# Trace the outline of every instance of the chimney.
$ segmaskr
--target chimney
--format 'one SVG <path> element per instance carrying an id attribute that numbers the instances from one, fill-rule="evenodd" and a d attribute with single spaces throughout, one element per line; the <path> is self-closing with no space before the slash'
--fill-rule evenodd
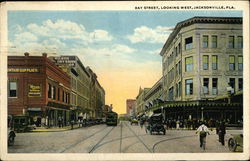
<path id="1" fill-rule="evenodd" d="M 30 53 L 26 52 L 23 54 L 27 57 L 30 55 L 28 54 Z"/>
<path id="2" fill-rule="evenodd" d="M 43 57 L 47 57 L 47 53 L 42 53 Z"/>

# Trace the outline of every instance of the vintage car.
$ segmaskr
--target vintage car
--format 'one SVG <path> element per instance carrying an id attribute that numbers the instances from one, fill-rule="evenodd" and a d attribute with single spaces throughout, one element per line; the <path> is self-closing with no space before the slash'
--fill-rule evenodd
<path id="1" fill-rule="evenodd" d="M 8 146 L 13 146 L 14 145 L 14 141 L 16 136 L 15 131 L 14 133 L 13 128 L 12 124 L 13 126 L 12 120 L 13 122 L 13 117 L 12 116 L 8 116 L 8 129 L 7 133 L 8 131 L 7 137 L 8 135 Z"/>
<path id="2" fill-rule="evenodd" d="M 33 120 L 32 119 L 32 118 L 26 115 L 14 115 L 13 118 L 13 130 L 17 132 L 25 132 L 30 131 L 36 128 L 35 127 Z"/>
<path id="3" fill-rule="evenodd" d="M 163 118 L 161 113 L 156 113 L 154 114 L 153 114 L 148 118 L 147 123 L 148 121 L 146 128 L 146 134 L 149 131 L 152 136 L 153 132 L 157 132 L 159 134 L 161 131 L 165 136 L 166 132 L 163 122 Z"/>
<path id="4" fill-rule="evenodd" d="M 132 126 L 134 124 L 137 125 L 138 125 L 139 121 L 135 118 L 134 118 L 130 120 L 132 121 L 130 122 Z"/>
<path id="5" fill-rule="evenodd" d="M 237 152 L 243 151 L 243 134 L 232 134 L 228 141 L 228 147 L 230 151 L 234 152 L 239 151 Z"/>

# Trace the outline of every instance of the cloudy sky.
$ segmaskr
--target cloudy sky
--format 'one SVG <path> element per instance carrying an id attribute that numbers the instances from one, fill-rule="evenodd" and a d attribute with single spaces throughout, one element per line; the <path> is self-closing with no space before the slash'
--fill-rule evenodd
<path id="1" fill-rule="evenodd" d="M 195 16 L 213 16 L 236 17 L 242 17 L 241 11 L 213 11 L 197 11 L 193 12 L 189 11 L 8 11 L 8 25 L 9 55 L 23 55 L 24 52 L 28 52 L 34 55 L 40 55 L 45 52 L 51 55 L 77 55 L 85 66 L 90 66 L 97 75 L 100 83 L 104 88 L 106 92 L 106 104 L 113 104 L 114 110 L 119 113 L 125 113 L 125 106 L 126 99 L 134 99 L 137 95 L 140 87 L 151 87 L 155 82 L 159 80 L 162 74 L 160 51 L 172 30 L 177 23 Z"/>

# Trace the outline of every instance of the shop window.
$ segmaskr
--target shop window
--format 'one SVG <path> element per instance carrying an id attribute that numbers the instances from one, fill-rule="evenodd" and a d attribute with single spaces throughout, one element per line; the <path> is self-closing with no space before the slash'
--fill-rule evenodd
<path id="1" fill-rule="evenodd" d="M 229 69 L 230 71 L 234 71 L 235 69 L 235 56 L 231 56 L 233 55 L 229 56 Z"/>
<path id="2" fill-rule="evenodd" d="M 238 86 L 239 90 L 243 90 L 243 80 L 244 79 L 240 78 L 238 80 Z"/>
<path id="3" fill-rule="evenodd" d="M 209 78 L 204 78 L 203 81 L 203 93 L 205 94 L 209 94 Z"/>
<path id="4" fill-rule="evenodd" d="M 15 81 L 10 81 L 9 84 L 9 97 L 17 97 L 17 82 Z"/>
<path id="5" fill-rule="evenodd" d="M 237 42 L 238 46 L 237 44 L 238 48 L 243 48 L 243 37 L 242 36 L 238 36 L 237 38 Z"/>
<path id="6" fill-rule="evenodd" d="M 212 35 L 212 48 L 217 48 L 217 36 L 216 35 Z"/>
<path id="7" fill-rule="evenodd" d="M 193 71 L 193 57 L 189 57 L 185 58 L 185 64 L 186 70 L 185 68 L 186 72 L 190 72 Z"/>
<path id="8" fill-rule="evenodd" d="M 202 46 L 204 48 L 208 48 L 208 35 L 203 35 L 203 39 Z"/>
<path id="9" fill-rule="evenodd" d="M 218 93 L 218 78 L 212 78 L 212 93 L 213 95 L 217 95 Z"/>
<path id="10" fill-rule="evenodd" d="M 208 70 L 209 66 L 209 56 L 208 55 L 204 55 L 202 58 L 204 59 L 202 59 L 203 61 L 203 70 Z"/>
<path id="11" fill-rule="evenodd" d="M 243 56 L 238 56 L 238 69 L 239 71 L 243 71 Z"/>
<path id="12" fill-rule="evenodd" d="M 193 80 L 191 79 L 189 79 L 185 81 L 186 91 L 186 95 L 192 95 L 193 93 Z"/>
<path id="13" fill-rule="evenodd" d="M 218 56 L 217 55 L 213 55 L 212 58 L 212 70 L 217 70 L 218 66 Z"/>
<path id="14" fill-rule="evenodd" d="M 230 48 L 234 48 L 234 36 L 229 36 L 228 47 Z"/>
<path id="15" fill-rule="evenodd" d="M 192 37 L 188 37 L 190 38 L 186 38 L 185 41 L 185 49 L 188 50 L 193 48 L 193 41 Z"/>

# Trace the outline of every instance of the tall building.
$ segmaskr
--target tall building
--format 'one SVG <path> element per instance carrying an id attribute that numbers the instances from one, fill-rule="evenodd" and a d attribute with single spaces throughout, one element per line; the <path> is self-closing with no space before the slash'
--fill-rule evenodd
<path id="1" fill-rule="evenodd" d="M 70 121 L 71 108 L 70 110 L 70 77 L 52 62 L 51 60 L 47 58 L 47 54 L 44 53 L 43 56 L 30 56 L 29 53 L 25 53 L 25 56 L 8 56 L 8 114 L 13 115 L 27 115 L 33 118 L 37 126 L 58 126 L 58 118 L 61 117 L 65 125 Z"/>
<path id="2" fill-rule="evenodd" d="M 137 114 L 141 115 L 142 114 L 145 112 L 145 97 L 146 93 L 150 90 L 150 88 L 146 88 L 142 89 L 140 86 L 139 91 L 139 92 L 136 98 L 136 108 Z"/>
<path id="3" fill-rule="evenodd" d="M 243 82 L 243 51 L 242 18 L 234 17 L 193 17 L 177 24 L 167 40 L 163 48 L 160 53 L 162 57 L 163 75 L 163 94 L 164 100 L 170 102 L 175 100 L 175 104 L 169 108 L 165 108 L 168 112 L 168 117 L 172 118 L 178 116 L 186 119 L 187 117 L 202 119 L 216 118 L 217 119 L 221 118 L 228 119 L 235 121 L 240 118 L 242 118 L 242 104 L 235 104 L 234 107 L 228 107 L 230 104 L 223 106 L 223 104 L 209 104 L 209 100 L 216 100 L 223 96 L 227 97 L 229 92 L 234 95 L 241 94 L 242 96 Z M 207 103 L 201 103 L 204 99 Z M 178 105 L 177 101 L 182 101 Z"/>
<path id="4" fill-rule="evenodd" d="M 91 77 L 84 66 L 80 60 L 77 56 L 60 56 L 56 57 L 50 57 L 55 63 L 58 66 L 65 72 L 70 76 L 71 82 L 71 102 L 71 108 L 72 112 L 71 119 L 76 121 L 79 119 L 90 117 L 91 109 L 89 103 L 90 105 L 90 79 Z"/>
<path id="5" fill-rule="evenodd" d="M 135 111 L 134 106 L 135 108 L 134 104 L 135 106 L 136 100 L 134 99 L 127 99 L 126 102 L 126 113 L 128 116 L 132 116 L 133 115 L 133 111 Z"/>
<path id="6" fill-rule="evenodd" d="M 101 118 L 103 114 L 103 108 L 105 104 L 105 91 L 97 79 L 97 76 L 90 67 L 86 67 L 86 69 L 90 75 L 90 102 L 91 116 L 95 118 Z"/>

